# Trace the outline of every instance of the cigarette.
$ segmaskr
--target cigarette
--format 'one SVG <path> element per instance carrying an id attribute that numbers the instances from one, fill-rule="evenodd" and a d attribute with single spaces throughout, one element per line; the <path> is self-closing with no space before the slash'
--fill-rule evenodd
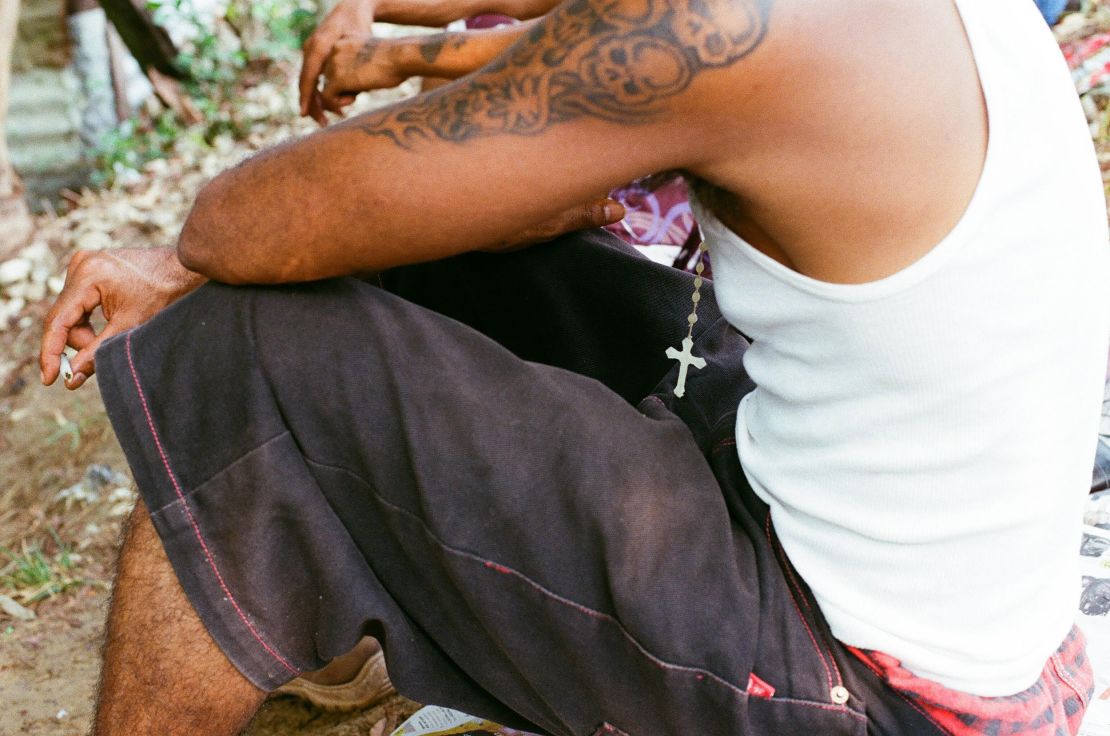
<path id="1" fill-rule="evenodd" d="M 72 379 L 74 374 L 68 357 L 64 353 L 60 355 L 61 369 L 61 374 L 65 382 L 69 383 Z"/>

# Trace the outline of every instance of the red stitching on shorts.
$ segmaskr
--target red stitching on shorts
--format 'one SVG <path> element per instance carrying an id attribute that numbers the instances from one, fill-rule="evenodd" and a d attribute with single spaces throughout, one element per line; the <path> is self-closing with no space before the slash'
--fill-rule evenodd
<path id="1" fill-rule="evenodd" d="M 825 656 L 820 647 L 813 632 L 799 606 L 795 596 L 791 593 L 791 601 L 803 624 L 814 648 L 818 655 L 826 672 L 827 683 L 830 691 L 833 687 L 833 681 L 832 674 Z M 801 596 L 801 592 L 793 576 L 788 559 L 782 566 L 787 573 L 791 583 Z M 765 528 L 768 541 L 772 548 L 776 546 L 772 539 L 770 514 L 768 513 L 765 524 Z M 837 669 L 837 680 L 841 678 Z M 785 557 L 785 551 L 782 556 Z"/>
<path id="2" fill-rule="evenodd" d="M 671 670 L 711 679 L 746 698 L 750 696 L 743 689 L 716 674 L 703 669 L 669 663 L 658 658 L 644 647 L 616 618 L 585 606 L 559 595 L 514 569 L 467 551 L 449 545 L 431 530 L 423 518 L 385 498 L 364 480 L 361 475 L 345 467 L 321 463 L 306 456 L 306 461 L 343 472 L 367 488 L 368 492 L 383 505 L 414 520 L 428 537 L 448 553 L 480 563 L 485 568 L 517 578 L 547 597 L 593 618 L 615 626 L 620 634 L 632 644 L 643 656 L 660 669 Z M 866 716 L 847 707 L 783 697 L 773 699 L 777 702 L 786 702 L 797 705 L 842 713 L 866 722 Z"/>
<path id="3" fill-rule="evenodd" d="M 696 679 L 710 678 L 724 685 L 735 692 L 746 697 L 751 697 L 747 692 L 730 682 L 711 672 L 697 668 L 674 664 L 663 661 L 651 653 L 612 616 L 587 607 L 564 597 L 552 591 L 518 571 L 465 551 L 455 549 L 439 541 L 442 546 L 453 553 L 479 561 L 487 568 L 513 576 L 550 598 L 589 616 L 616 626 L 619 632 L 654 665 L 661 669 L 678 671 L 687 674 L 694 674 Z M 783 698 L 775 700 L 789 701 L 796 704 L 839 712 L 848 714 L 864 721 L 865 716 L 845 707 L 824 704 L 810 701 Z"/>
<path id="4" fill-rule="evenodd" d="M 265 642 L 247 617 L 226 585 L 187 502 L 177 478 L 172 470 L 154 423 L 133 360 L 131 345 L 131 332 L 126 335 L 125 343 L 129 367 L 153 440 L 166 472 L 181 503 L 196 537 L 221 589 L 233 606 L 240 619 L 259 644 L 277 661 L 290 672 L 295 675 L 300 674 L 286 660 Z"/>

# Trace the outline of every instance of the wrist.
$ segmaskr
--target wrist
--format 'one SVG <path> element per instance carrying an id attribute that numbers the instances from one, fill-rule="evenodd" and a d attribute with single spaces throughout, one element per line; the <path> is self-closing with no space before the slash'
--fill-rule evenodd
<path id="1" fill-rule="evenodd" d="M 357 20 L 361 23 L 365 23 L 368 29 L 375 17 L 382 11 L 382 6 L 391 0 L 357 0 L 357 3 L 353 9 Z"/>
<path id="2" fill-rule="evenodd" d="M 417 76 L 430 76 L 429 69 L 430 65 L 423 57 L 423 36 L 417 43 L 406 42 L 402 39 L 388 39 L 385 43 L 383 50 L 386 59 L 398 76 L 406 78 Z"/>
<path id="3" fill-rule="evenodd" d="M 208 280 L 205 276 L 190 270 L 180 262 L 176 248 L 170 247 L 163 248 L 162 261 L 164 270 L 162 275 L 162 279 L 171 302 L 197 289 Z"/>

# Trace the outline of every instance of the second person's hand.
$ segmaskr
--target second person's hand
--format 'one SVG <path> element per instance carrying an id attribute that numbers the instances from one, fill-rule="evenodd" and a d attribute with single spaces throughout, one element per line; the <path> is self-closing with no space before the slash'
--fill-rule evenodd
<path id="1" fill-rule="evenodd" d="M 369 34 L 372 28 L 377 0 L 341 0 L 314 31 L 304 45 L 302 67 L 299 79 L 300 114 L 312 118 L 323 127 L 327 122 L 318 85 L 325 64 L 337 42 L 348 34 Z"/>

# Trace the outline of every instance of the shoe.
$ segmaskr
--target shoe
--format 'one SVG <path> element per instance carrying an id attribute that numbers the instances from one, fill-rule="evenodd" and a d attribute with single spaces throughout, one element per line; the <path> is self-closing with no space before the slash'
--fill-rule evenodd
<path id="1" fill-rule="evenodd" d="M 318 708 L 329 711 L 351 711 L 366 708 L 396 693 L 387 673 L 383 654 L 380 649 L 368 658 L 354 678 L 347 682 L 334 685 L 321 685 L 299 677 L 276 689 L 275 694 L 293 695 L 308 701 Z"/>

